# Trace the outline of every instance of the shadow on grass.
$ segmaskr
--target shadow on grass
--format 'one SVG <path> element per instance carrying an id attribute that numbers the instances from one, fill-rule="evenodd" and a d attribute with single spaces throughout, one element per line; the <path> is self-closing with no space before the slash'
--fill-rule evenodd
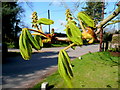
<path id="1" fill-rule="evenodd" d="M 105 61 L 111 61 L 113 65 L 111 66 L 118 66 L 120 64 L 118 60 L 116 61 L 112 58 L 118 58 L 120 57 L 115 57 L 111 56 L 109 52 L 108 51 L 106 56 L 107 58 L 107 59 L 103 57 L 101 57 L 103 56 L 99 54 L 101 59 Z M 110 56 L 107 56 L 108 54 Z"/>
<path id="2" fill-rule="evenodd" d="M 54 88 L 54 85 L 49 85 L 51 86 L 48 86 L 46 90 L 50 90 Z"/>

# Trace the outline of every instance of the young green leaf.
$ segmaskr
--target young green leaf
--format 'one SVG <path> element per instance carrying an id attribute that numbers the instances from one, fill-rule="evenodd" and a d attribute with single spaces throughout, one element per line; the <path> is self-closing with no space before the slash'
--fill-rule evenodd
<path id="1" fill-rule="evenodd" d="M 50 25 L 54 23 L 54 21 L 50 19 L 45 18 L 41 18 L 37 21 L 37 25 L 38 24 Z"/>
<path id="2" fill-rule="evenodd" d="M 95 28 L 95 25 L 94 20 L 90 19 L 92 18 L 90 17 L 83 11 L 81 12 L 79 12 L 77 18 L 78 16 L 78 19 L 82 20 L 84 24 L 86 24 L 88 26 Z"/>
<path id="3" fill-rule="evenodd" d="M 58 71 L 60 75 L 64 80 L 69 88 L 72 88 L 73 87 L 72 84 L 71 80 L 73 76 L 72 68 L 69 56 L 68 55 L 64 50 L 60 50 L 58 57 Z"/>

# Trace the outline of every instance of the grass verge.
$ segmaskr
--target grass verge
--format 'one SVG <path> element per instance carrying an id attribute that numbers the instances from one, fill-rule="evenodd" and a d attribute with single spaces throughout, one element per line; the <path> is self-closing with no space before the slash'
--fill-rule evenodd
<path id="1" fill-rule="evenodd" d="M 82 59 L 80 59 L 76 58 L 76 59 L 72 61 L 72 63 L 74 66 L 73 68 L 74 72 L 74 76 L 72 80 L 72 81 L 74 88 L 118 88 L 118 84 L 120 84 L 120 82 L 118 78 L 118 66 L 120 63 L 117 61 L 120 60 L 120 57 L 114 57 L 110 56 L 109 52 L 98 52 L 94 53 L 89 53 L 82 56 L 81 55 Z M 67 88 L 66 84 L 65 84 L 63 79 L 60 76 L 58 72 L 58 71 L 56 72 L 50 76 L 49 76 L 43 80 L 43 81 L 34 86 L 33 89 L 38 88 L 40 88 L 41 83 L 44 82 L 48 82 L 50 87 L 55 88 Z"/>
<path id="2" fill-rule="evenodd" d="M 70 44 L 64 43 L 62 44 L 52 44 L 52 47 L 65 47 L 69 45 Z"/>

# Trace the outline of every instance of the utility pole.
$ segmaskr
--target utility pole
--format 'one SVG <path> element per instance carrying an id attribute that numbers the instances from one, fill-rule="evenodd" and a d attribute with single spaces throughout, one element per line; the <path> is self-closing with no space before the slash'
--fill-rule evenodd
<path id="1" fill-rule="evenodd" d="M 103 28 L 101 26 L 100 31 L 100 51 L 99 49 L 100 52 L 103 51 L 104 47 L 103 46 Z M 105 5 L 104 0 L 102 0 L 102 16 L 101 16 L 103 21 L 104 17 L 104 10 L 105 6 L 104 3 Z"/>
<path id="2" fill-rule="evenodd" d="M 50 19 L 50 10 L 48 10 L 48 19 Z M 49 35 L 50 33 L 50 24 L 49 26 Z"/>

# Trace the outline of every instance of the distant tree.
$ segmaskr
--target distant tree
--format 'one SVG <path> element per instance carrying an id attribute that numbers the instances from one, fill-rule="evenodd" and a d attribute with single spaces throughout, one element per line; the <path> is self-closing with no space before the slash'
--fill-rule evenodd
<path id="1" fill-rule="evenodd" d="M 23 9 L 16 3 L 18 2 L 2 2 L 2 34 L 3 38 L 2 36 L 3 41 L 10 42 L 17 41 L 15 39 L 17 38 L 17 34 L 20 30 L 20 26 L 19 28 L 18 24 L 20 21 L 19 16 L 18 15 L 23 12 Z"/>
<path id="2" fill-rule="evenodd" d="M 86 2 L 86 7 L 81 8 L 84 9 L 84 10 L 91 18 L 95 20 L 96 24 L 97 23 L 102 20 L 102 16 L 101 18 L 102 14 L 102 2 Z"/>

